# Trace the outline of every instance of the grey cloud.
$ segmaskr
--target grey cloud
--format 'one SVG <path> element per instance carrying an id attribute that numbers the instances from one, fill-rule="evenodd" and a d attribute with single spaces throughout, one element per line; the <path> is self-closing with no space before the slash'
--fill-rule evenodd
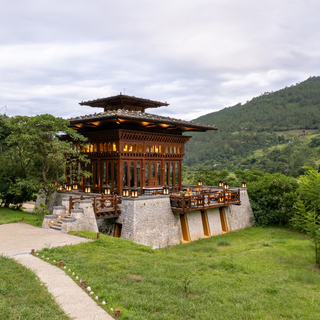
<path id="1" fill-rule="evenodd" d="M 145 0 L 131 1 L 80 0 L 28 1 L 17 0 L 2 5 L 0 13 L 0 107 L 7 105 L 9 115 L 22 114 L 52 113 L 57 116 L 69 117 L 92 112 L 89 107 L 79 107 L 78 102 L 117 94 L 125 88 L 126 94 L 168 102 L 170 106 L 152 112 L 188 120 L 213 111 L 248 100 L 266 91 L 273 91 L 319 74 L 319 45 L 318 32 L 320 24 L 317 14 L 320 8 L 320 3 L 314 0 L 306 1 L 224 1 L 220 0 L 150 1 Z"/>

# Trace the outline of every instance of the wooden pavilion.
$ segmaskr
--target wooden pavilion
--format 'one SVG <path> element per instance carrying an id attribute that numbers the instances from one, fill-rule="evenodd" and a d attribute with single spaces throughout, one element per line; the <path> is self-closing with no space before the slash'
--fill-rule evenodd
<path id="1" fill-rule="evenodd" d="M 114 193 L 121 194 L 124 186 L 129 188 L 136 187 L 139 194 L 145 193 L 146 189 L 160 189 L 166 184 L 174 191 L 182 190 L 182 162 L 186 143 L 191 137 L 182 134 L 189 131 L 204 132 L 208 130 L 218 130 L 213 126 L 200 124 L 182 120 L 146 113 L 146 108 L 156 108 L 170 105 L 166 103 L 119 94 L 121 95 L 79 103 L 96 108 L 104 108 L 103 112 L 78 117 L 69 119 L 71 127 L 89 139 L 87 145 L 73 146 L 81 152 L 86 153 L 91 163 L 84 168 L 92 173 L 92 177 L 85 179 L 76 174 L 77 168 L 67 168 L 67 181 L 73 184 L 74 177 L 78 177 L 81 191 L 84 191 L 86 184 L 90 184 L 92 192 L 102 193 L 105 187 L 109 185 Z"/>

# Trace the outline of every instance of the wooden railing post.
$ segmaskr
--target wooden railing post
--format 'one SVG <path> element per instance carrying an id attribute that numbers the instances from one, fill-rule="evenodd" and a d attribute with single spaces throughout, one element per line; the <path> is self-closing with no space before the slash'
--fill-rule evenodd
<path id="1" fill-rule="evenodd" d="M 238 200 L 240 203 L 240 189 L 238 189 Z"/>
<path id="2" fill-rule="evenodd" d="M 72 196 L 70 196 L 69 201 L 69 213 L 71 213 L 72 205 Z"/>
<path id="3" fill-rule="evenodd" d="M 113 206 L 115 210 L 115 213 L 117 213 L 118 209 L 117 210 L 118 202 L 118 196 L 115 196 L 113 193 Z"/>
<path id="4" fill-rule="evenodd" d="M 94 197 L 94 211 L 96 217 L 97 215 L 97 206 L 96 197 Z"/>
<path id="5" fill-rule="evenodd" d="M 182 209 L 184 213 L 185 211 L 185 194 L 183 194 L 182 197 Z"/>

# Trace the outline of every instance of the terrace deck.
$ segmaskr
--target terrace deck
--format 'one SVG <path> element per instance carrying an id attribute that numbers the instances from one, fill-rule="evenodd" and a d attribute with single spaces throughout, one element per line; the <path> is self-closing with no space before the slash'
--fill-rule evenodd
<path id="1" fill-rule="evenodd" d="M 180 214 L 184 214 L 190 211 L 196 211 L 205 210 L 213 208 L 223 207 L 231 205 L 241 205 L 240 196 L 240 189 L 232 189 L 224 190 L 220 188 L 211 188 L 211 190 L 202 190 L 202 193 L 198 193 L 196 194 L 191 192 L 186 194 L 185 193 L 181 194 L 170 194 L 170 200 L 171 206 L 173 213 Z"/>

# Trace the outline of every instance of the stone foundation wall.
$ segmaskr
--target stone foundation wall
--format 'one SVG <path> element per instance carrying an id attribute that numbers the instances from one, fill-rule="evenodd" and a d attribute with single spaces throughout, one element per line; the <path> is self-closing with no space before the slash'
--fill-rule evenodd
<path id="1" fill-rule="evenodd" d="M 204 234 L 203 224 L 202 222 L 201 213 L 202 212 L 198 211 L 187 212 L 187 217 L 189 232 L 190 237 L 191 241 L 194 241 L 205 237 Z"/>
<path id="2" fill-rule="evenodd" d="M 75 219 L 75 220 L 70 227 L 71 229 L 67 230 L 69 231 L 82 230 L 94 231 L 92 232 L 98 232 L 98 229 L 96 220 L 92 204 L 92 200 L 79 200 L 79 209 L 71 209 L 71 217 Z"/>
<path id="3" fill-rule="evenodd" d="M 213 236 L 222 234 L 222 229 L 220 217 L 219 208 L 215 208 L 213 209 L 208 209 L 207 211 L 207 215 L 210 232 L 210 235 Z"/>
<path id="4" fill-rule="evenodd" d="M 50 225 L 57 222 L 58 216 L 54 214 L 50 215 L 45 215 L 44 218 L 42 225 L 42 228 L 50 229 Z"/>
<path id="5" fill-rule="evenodd" d="M 148 196 L 144 197 L 122 199 L 122 210 L 121 217 L 117 222 L 122 220 L 122 232 L 121 237 L 142 244 L 148 245 L 157 248 L 179 244 L 181 241 L 181 232 L 179 216 L 172 213 L 169 198 L 169 196 Z"/>
<path id="6" fill-rule="evenodd" d="M 254 225 L 253 218 L 253 212 L 250 203 L 249 198 L 247 193 L 247 189 L 240 189 L 240 195 L 241 205 L 239 206 L 234 205 L 226 207 L 225 210 L 225 215 L 228 228 L 228 231 L 234 231 L 253 226 Z"/>

